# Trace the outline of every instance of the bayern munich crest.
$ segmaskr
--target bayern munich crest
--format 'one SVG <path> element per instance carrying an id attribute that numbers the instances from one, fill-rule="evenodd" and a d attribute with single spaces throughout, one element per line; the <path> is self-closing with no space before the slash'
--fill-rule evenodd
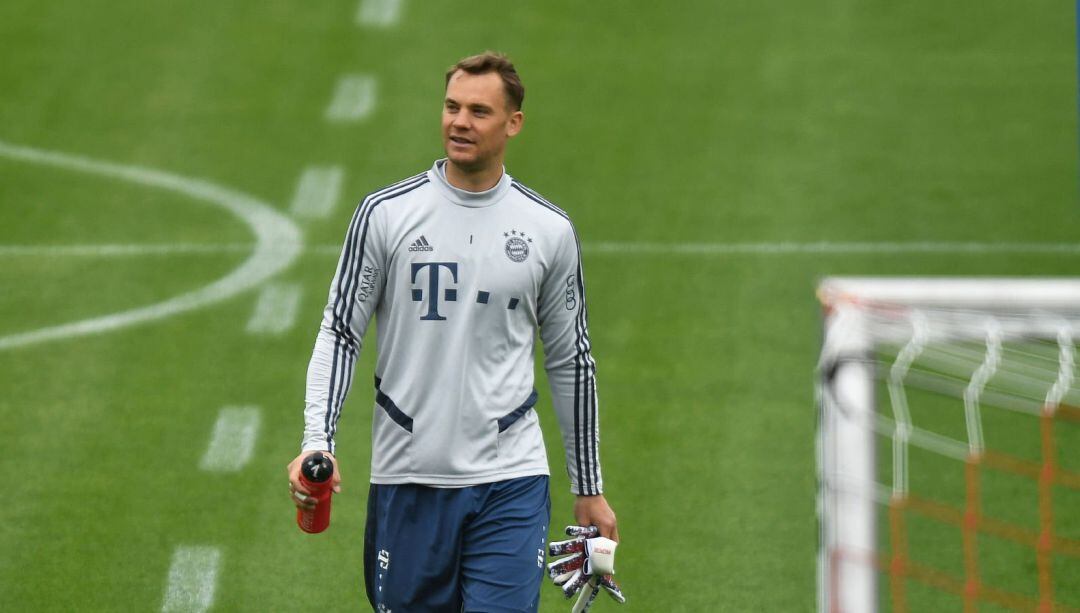
<path id="1" fill-rule="evenodd" d="M 508 237 L 504 248 L 505 252 L 509 259 L 515 262 L 522 262 L 526 260 L 530 252 L 529 245 L 533 239 L 526 237 L 525 233 L 512 230 L 509 232 L 504 232 L 504 237 Z"/>

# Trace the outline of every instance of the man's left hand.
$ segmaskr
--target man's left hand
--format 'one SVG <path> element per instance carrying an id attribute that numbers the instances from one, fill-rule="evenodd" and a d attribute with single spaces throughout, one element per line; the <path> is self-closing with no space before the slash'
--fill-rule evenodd
<path id="1" fill-rule="evenodd" d="M 574 516 L 579 526 L 587 526 L 594 525 L 598 527 L 600 535 L 615 541 L 619 541 L 616 518 L 615 514 L 602 494 L 590 496 L 578 495 L 574 507 Z"/>

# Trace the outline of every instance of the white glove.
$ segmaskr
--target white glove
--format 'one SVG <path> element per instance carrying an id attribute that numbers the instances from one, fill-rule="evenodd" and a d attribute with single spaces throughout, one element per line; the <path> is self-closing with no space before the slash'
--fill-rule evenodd
<path id="1" fill-rule="evenodd" d="M 566 534 L 575 538 L 563 541 L 549 543 L 549 553 L 553 556 L 564 556 L 548 564 L 548 572 L 554 583 L 561 587 L 566 598 L 570 598 L 576 593 L 581 593 L 573 608 L 571 613 L 580 613 L 590 608 L 601 586 L 616 602 L 623 603 L 626 599 L 617 583 L 613 580 L 616 542 L 600 536 L 597 526 L 567 526 Z"/>

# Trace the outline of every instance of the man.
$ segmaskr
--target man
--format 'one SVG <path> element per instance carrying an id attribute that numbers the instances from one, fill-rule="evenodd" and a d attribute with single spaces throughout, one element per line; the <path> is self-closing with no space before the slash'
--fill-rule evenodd
<path id="1" fill-rule="evenodd" d="M 534 407 L 533 350 L 537 329 L 544 346 L 546 369 L 564 442 L 578 525 L 597 525 L 602 535 L 617 540 L 616 518 L 602 494 L 596 395 L 578 243 L 568 215 L 504 172 L 505 143 L 522 129 L 524 88 L 508 58 L 491 52 L 463 59 L 447 72 L 441 132 L 446 156 L 427 171 L 368 195 L 357 209 L 348 231 L 308 370 L 303 452 L 288 465 L 290 488 L 298 508 L 313 506 L 299 480 L 301 460 L 313 451 L 334 452 L 337 419 L 351 384 L 353 369 L 370 317 L 377 313 L 377 350 L 371 479 L 365 540 L 365 580 L 369 599 L 375 611 L 537 611 L 550 513 L 547 458 Z"/>

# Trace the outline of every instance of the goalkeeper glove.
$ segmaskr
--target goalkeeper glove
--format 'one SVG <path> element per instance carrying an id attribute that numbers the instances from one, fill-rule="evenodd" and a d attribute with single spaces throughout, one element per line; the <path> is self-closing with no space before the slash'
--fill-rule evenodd
<path id="1" fill-rule="evenodd" d="M 602 587 L 617 602 L 622 603 L 626 600 L 619 586 L 613 579 L 614 569 L 614 554 L 617 543 L 600 536 L 597 526 L 568 526 L 565 532 L 574 539 L 549 543 L 549 553 L 553 556 L 565 556 L 548 564 L 548 572 L 554 583 L 561 588 L 566 598 L 570 598 L 576 593 L 581 592 L 572 613 L 587 611 Z"/>

